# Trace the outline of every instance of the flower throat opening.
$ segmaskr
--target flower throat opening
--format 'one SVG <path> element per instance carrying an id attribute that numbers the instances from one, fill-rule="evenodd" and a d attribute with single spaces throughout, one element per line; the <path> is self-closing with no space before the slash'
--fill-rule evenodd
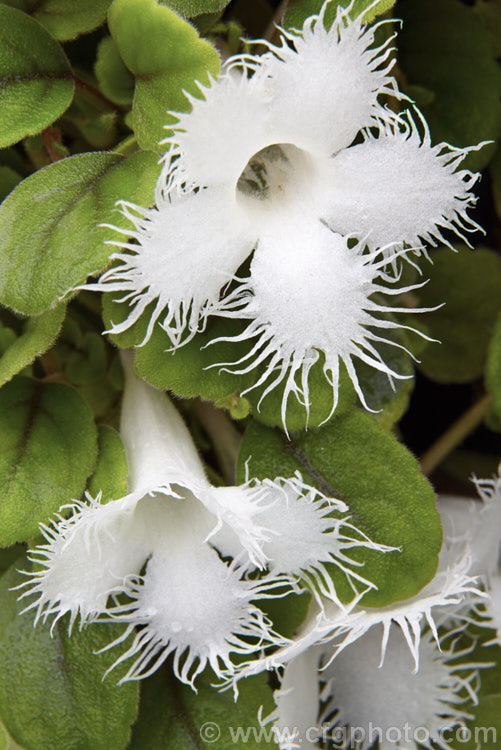
<path id="1" fill-rule="evenodd" d="M 248 206 L 256 209 L 273 210 L 279 209 L 281 205 L 286 205 L 301 199 L 308 183 L 311 179 L 313 170 L 313 158 L 307 153 L 292 144 L 285 143 L 270 145 L 256 153 L 249 161 L 242 172 L 238 180 L 236 189 L 237 199 Z"/>

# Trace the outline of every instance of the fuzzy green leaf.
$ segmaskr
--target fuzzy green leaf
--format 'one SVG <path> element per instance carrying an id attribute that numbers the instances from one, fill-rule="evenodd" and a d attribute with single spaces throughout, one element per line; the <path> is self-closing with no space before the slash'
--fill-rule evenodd
<path id="1" fill-rule="evenodd" d="M 301 29 L 306 19 L 311 16 L 318 14 L 324 4 L 324 0 L 290 0 L 284 17 L 283 24 L 285 28 L 292 28 Z M 376 4 L 371 0 L 355 0 L 349 16 L 354 19 L 364 12 L 364 21 L 368 23 L 372 22 L 376 17 L 389 10 L 394 5 L 396 0 L 381 0 Z M 330 2 L 325 18 L 326 24 L 328 27 L 335 18 L 336 11 L 338 7 L 346 7 L 350 4 L 351 0 L 334 0 Z"/>
<path id="2" fill-rule="evenodd" d="M 121 57 L 115 41 L 110 37 L 105 37 L 99 45 L 95 69 L 95 73 L 101 90 L 110 100 L 120 105 L 129 106 L 132 102 L 134 91 L 134 78 L 125 65 Z"/>
<path id="3" fill-rule="evenodd" d="M 66 306 L 62 304 L 57 307 L 27 321 L 22 335 L 14 340 L 11 344 L 2 354 L 0 358 L 0 386 L 12 379 L 17 374 L 34 361 L 36 357 L 43 353 L 52 346 L 60 330 L 65 314 Z"/>
<path id="4" fill-rule="evenodd" d="M 263 750 L 277 748 L 276 744 L 259 738 L 258 710 L 263 705 L 263 715 L 270 713 L 274 706 L 271 691 L 267 684 L 265 675 L 249 678 L 239 683 L 240 696 L 236 704 L 230 691 L 222 693 L 211 686 L 212 679 L 205 677 L 197 679 L 197 693 L 177 681 L 166 672 L 159 672 L 142 684 L 139 718 L 134 726 L 129 750 L 206 750 L 211 747 L 221 750 L 232 750 L 241 746 L 249 750 Z M 239 728 L 250 731 L 246 738 L 233 734 Z M 251 733 L 254 727 L 256 734 Z"/>
<path id="5" fill-rule="evenodd" d="M 191 18 L 205 14 L 209 14 L 216 13 L 222 10 L 229 4 L 230 0 L 159 0 L 159 4 L 170 8 L 184 18 Z"/>
<path id="6" fill-rule="evenodd" d="M 85 0 L 85 2 L 77 2 L 70 0 L 2 0 L 8 5 L 12 5 L 29 14 L 45 27 L 52 36 L 60 41 L 65 41 L 73 39 L 79 35 L 91 31 L 105 21 L 106 12 L 111 0 Z"/>
<path id="7" fill-rule="evenodd" d="M 61 363 L 67 377 L 70 382 L 75 385 L 82 385 L 93 382 L 104 375 L 107 368 L 107 355 L 105 343 L 102 336 L 94 331 L 82 332 L 73 319 L 67 319 L 64 324 L 61 335 L 54 353 Z"/>
<path id="8" fill-rule="evenodd" d="M 491 340 L 488 349 L 487 361 L 485 375 L 485 383 L 487 391 L 492 395 L 492 408 L 496 416 L 501 419 L 501 314 L 497 320 Z"/>
<path id="9" fill-rule="evenodd" d="M 0 548 L 0 573 L 3 573 L 7 568 L 11 566 L 14 561 L 23 556 L 24 557 L 26 550 L 26 546 L 23 544 L 16 544 L 6 548 Z"/>
<path id="10" fill-rule="evenodd" d="M 209 79 L 208 74 L 216 75 L 219 68 L 219 57 L 214 47 L 199 37 L 195 29 L 170 9 L 151 0 L 114 0 L 108 15 L 108 25 L 123 60 L 136 79 L 132 114 L 133 126 L 138 142 L 142 148 L 163 151 L 158 142 L 167 136 L 164 127 L 168 123 L 167 110 L 186 111 L 190 105 L 182 90 L 195 94 L 200 93 L 195 81 L 207 84 Z"/>
<path id="11" fill-rule="evenodd" d="M 474 11 L 479 17 L 488 33 L 490 34 L 494 47 L 496 58 L 501 56 L 501 0 L 476 0 L 474 7 Z"/>
<path id="12" fill-rule="evenodd" d="M 151 204 L 158 171 L 156 156 L 150 152 L 137 153 L 127 158 L 118 154 L 97 152 L 75 155 L 59 161 L 35 173 L 19 184 L 0 206 L 0 302 L 23 314 L 35 315 L 51 307 L 74 286 L 85 281 L 87 276 L 101 271 L 107 264 L 111 249 L 105 242 L 118 236 L 113 230 L 100 226 L 102 222 L 120 222 L 114 203 L 119 199 L 128 200 L 145 205 Z"/>
<path id="13" fill-rule="evenodd" d="M 26 750 L 26 748 L 22 748 L 19 744 L 16 743 L 8 733 L 6 729 L 0 719 L 0 750 Z"/>
<path id="14" fill-rule="evenodd" d="M 280 432 L 254 423 L 247 428 L 239 457 L 239 481 L 244 481 L 246 460 L 251 475 L 258 478 L 282 476 L 292 476 L 298 469 L 306 480 L 317 485 L 327 496 L 340 498 L 349 505 L 352 523 L 376 542 L 401 548 L 401 552 L 396 551 L 383 554 L 372 550 L 353 550 L 350 555 L 356 560 L 366 562 L 359 571 L 379 588 L 363 597 L 366 606 L 385 606 L 395 601 L 413 596 L 432 578 L 436 570 L 441 542 L 441 527 L 433 491 L 414 458 L 394 437 L 363 412 L 353 409 L 326 426 L 304 434 L 299 434 L 289 443 Z M 344 575 L 335 570 L 333 574 L 340 595 L 352 598 L 353 592 L 346 584 Z"/>
<path id="15" fill-rule="evenodd" d="M 61 47 L 39 23 L 17 9 L 0 4 L 0 149 L 13 144 L 27 136 L 38 133 L 59 117 L 68 107 L 73 97 L 74 83 L 68 61 Z"/>
<path id="16" fill-rule="evenodd" d="M 0 166 L 0 203 L 7 196 L 22 179 L 20 175 L 15 170 L 8 166 Z"/>
<path id="17" fill-rule="evenodd" d="M 2 437 L 2 451 L 0 455 L 0 546 L 8 546 L 16 542 L 26 540 L 37 534 L 39 522 L 44 522 L 65 503 L 81 495 L 88 477 L 95 466 L 97 450 L 97 433 L 91 411 L 81 396 L 72 388 L 62 384 L 37 382 L 28 378 L 18 376 L 0 390 L 0 433 Z"/>
<path id="18" fill-rule="evenodd" d="M 127 482 L 128 470 L 125 449 L 119 435 L 112 427 L 101 424 L 98 428 L 98 456 L 96 468 L 88 483 L 88 490 L 94 498 L 101 492 L 103 502 L 124 497 L 127 493 Z"/>
<path id="19" fill-rule="evenodd" d="M 75 628 L 70 637 L 66 620 L 57 622 L 51 635 L 49 624 L 33 627 L 33 613 L 20 614 L 27 602 L 15 601 L 18 593 L 9 589 L 27 580 L 12 568 L 0 580 L 0 715 L 13 739 L 28 750 L 125 750 L 138 706 L 138 684 L 130 681 L 118 688 L 119 668 L 103 681 L 103 675 L 117 657 L 113 650 L 100 654 L 95 653 L 121 634 L 122 628 L 116 625 L 102 624 L 80 631 Z M 23 566 L 17 563 L 16 567 L 30 567 L 25 559 Z"/>
<path id="20" fill-rule="evenodd" d="M 499 147 L 489 165 L 489 171 L 492 182 L 492 188 L 494 205 L 498 218 L 501 218 L 501 150 Z"/>
<path id="21" fill-rule="evenodd" d="M 445 247 L 432 252 L 433 264 L 425 270 L 430 280 L 418 293 L 420 306 L 431 307 L 445 303 L 439 310 L 426 314 L 426 322 L 430 336 L 439 340 L 442 344 L 430 344 L 420 355 L 421 363 L 419 367 L 428 377 L 439 382 L 461 383 L 469 382 L 482 375 L 485 365 L 487 349 L 501 305 L 501 257 L 489 249 L 479 248 L 473 252 L 465 247 L 454 253 Z"/>
<path id="22" fill-rule="evenodd" d="M 458 147 L 466 147 L 497 138 L 501 117 L 501 106 L 499 96 L 499 71 L 490 37 L 474 10 L 455 0 L 408 0 L 399 7 L 404 24 L 398 36 L 399 60 L 408 85 L 423 87 L 434 95 L 429 103 L 419 101 L 435 142 L 446 142 Z M 496 146 L 492 145 L 471 154 L 465 162 L 470 169 L 479 170 L 487 164 L 494 152 Z M 413 96 L 414 92 L 411 87 L 408 92 Z"/>

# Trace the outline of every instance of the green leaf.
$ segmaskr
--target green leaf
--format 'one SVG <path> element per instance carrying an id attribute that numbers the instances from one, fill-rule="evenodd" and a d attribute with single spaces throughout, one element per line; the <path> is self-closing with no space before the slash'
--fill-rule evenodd
<path id="1" fill-rule="evenodd" d="M 192 18 L 203 14 L 216 13 L 224 9 L 229 4 L 230 0 L 159 0 L 159 5 L 163 5 L 168 7 L 184 18 Z"/>
<path id="2" fill-rule="evenodd" d="M 501 694 L 494 694 L 481 698 L 477 706 L 468 706 L 468 713 L 474 715 L 474 719 L 466 722 L 465 730 L 458 729 L 445 732 L 444 741 L 452 740 L 451 747 L 456 750 L 499 750 L 499 737 L 501 737 Z M 455 743 L 453 737 L 457 737 Z"/>
<path id="3" fill-rule="evenodd" d="M 265 739 L 271 733 L 269 728 L 262 731 L 263 740 L 259 738 L 258 710 L 263 705 L 263 716 L 269 714 L 274 708 L 271 689 L 267 686 L 265 675 L 244 679 L 239 684 L 240 697 L 235 704 L 232 691 L 221 693 L 211 686 L 211 679 L 202 677 L 197 679 L 197 693 L 179 682 L 165 670 L 159 670 L 154 676 L 142 683 L 139 717 L 134 726 L 129 750 L 207 750 L 212 747 L 222 750 L 233 750 L 237 747 L 244 747 L 249 750 L 276 749 L 276 744 Z M 249 732 L 246 738 L 234 736 L 239 727 Z"/>
<path id="4" fill-rule="evenodd" d="M 439 310 L 426 314 L 425 319 L 430 336 L 439 340 L 442 344 L 430 344 L 420 355 L 421 362 L 418 366 L 426 376 L 438 382 L 459 383 L 469 382 L 481 376 L 484 370 L 488 346 L 498 314 L 501 310 L 501 257 L 489 249 L 479 248 L 473 252 L 463 247 L 455 254 L 445 247 L 432 252 L 433 264 L 425 270 L 430 280 L 418 293 L 420 306 L 431 307 L 445 303 Z"/>
<path id="5" fill-rule="evenodd" d="M 69 289 L 84 281 L 88 275 L 101 271 L 107 264 L 111 250 L 106 241 L 118 237 L 115 231 L 99 225 L 103 222 L 121 223 L 115 205 L 117 199 L 129 200 L 144 205 L 152 203 L 155 183 L 159 172 L 156 156 L 150 152 L 136 153 L 126 159 L 117 153 L 96 153 L 78 154 L 61 160 L 35 173 L 19 184 L 0 206 L 0 301 L 22 314 L 33 315 L 52 307 Z"/>
<path id="6" fill-rule="evenodd" d="M 17 336 L 13 329 L 0 322 L 0 355 L 7 351 L 16 340 Z"/>
<path id="7" fill-rule="evenodd" d="M 485 382 L 486 390 L 492 395 L 492 408 L 495 415 L 501 420 L 501 315 L 499 315 L 488 348 L 487 361 L 485 375 Z"/>
<path id="8" fill-rule="evenodd" d="M 384 373 L 378 371 L 361 361 L 357 363 L 357 375 L 367 403 L 374 411 L 372 415 L 379 423 L 383 427 L 388 430 L 401 418 L 406 411 L 414 383 L 413 373 L 414 369 L 409 356 L 406 352 L 396 346 L 380 343 L 376 343 L 375 347 L 384 361 L 393 371 L 407 377 L 403 379 L 394 379 L 393 384 Z M 387 332 L 387 338 L 410 350 L 410 345 L 404 331 L 399 329 Z"/>
<path id="9" fill-rule="evenodd" d="M 489 165 L 489 172 L 492 182 L 492 188 L 494 205 L 498 218 L 501 218 L 501 149 L 499 147 Z"/>
<path id="10" fill-rule="evenodd" d="M 479 17 L 490 36 L 493 44 L 496 58 L 501 57 L 501 0 L 476 0 L 474 7 L 474 11 Z"/>
<path id="11" fill-rule="evenodd" d="M 68 61 L 61 47 L 38 22 L 16 9 L 0 4 L 0 149 L 13 144 L 27 136 L 38 133 L 54 121 L 67 109 L 73 98 L 74 83 Z"/>
<path id="12" fill-rule="evenodd" d="M 98 428 L 98 456 L 96 468 L 88 483 L 88 491 L 94 498 L 102 491 L 102 502 L 121 498 L 127 494 L 127 482 L 128 470 L 125 449 L 119 435 L 112 427 L 101 424 Z"/>
<path id="13" fill-rule="evenodd" d="M 292 638 L 298 630 L 307 617 L 312 597 L 310 592 L 305 590 L 299 594 L 294 593 L 282 598 L 271 598 L 268 600 L 262 600 L 260 607 L 271 620 L 275 631 L 280 633 L 284 638 Z"/>
<path id="14" fill-rule="evenodd" d="M 54 353 L 61 363 L 68 380 L 75 385 L 81 385 L 93 382 L 105 374 L 107 367 L 107 355 L 105 343 L 102 336 L 94 331 L 82 332 L 76 322 L 70 318 L 65 321 L 60 338 L 56 347 Z"/>
<path id="15" fill-rule="evenodd" d="M 287 28 L 292 28 L 301 29 L 306 19 L 311 16 L 318 14 L 324 4 L 324 0 L 290 0 L 284 18 L 283 25 Z M 355 0 L 349 16 L 353 19 L 357 18 L 366 8 L 367 10 L 364 14 L 364 21 L 369 24 L 378 16 L 392 8 L 396 0 L 380 0 L 377 4 L 372 0 Z M 338 7 L 346 7 L 350 4 L 351 0 L 331 0 L 328 7 L 325 18 L 326 26 L 329 27 L 333 22 Z"/>
<path id="16" fill-rule="evenodd" d="M 379 588 L 363 597 L 366 606 L 382 606 L 414 596 L 435 574 L 441 542 L 441 527 L 433 491 L 413 456 L 372 418 L 359 410 L 352 410 L 322 428 L 298 435 L 289 443 L 280 432 L 255 423 L 250 424 L 245 434 L 239 458 L 239 481 L 244 481 L 246 460 L 251 475 L 258 478 L 283 476 L 290 477 L 299 469 L 305 480 L 317 485 L 327 496 L 340 498 L 349 505 L 351 522 L 375 542 L 400 547 L 402 551 L 383 553 L 370 550 L 355 549 L 350 553 L 353 559 L 366 563 L 359 571 Z M 344 576 L 336 570 L 332 573 L 340 594 L 349 600 L 354 593 L 346 585 Z"/>
<path id="17" fill-rule="evenodd" d="M 164 127 L 168 123 L 167 110 L 186 111 L 190 106 L 183 90 L 195 95 L 200 92 L 195 81 L 207 84 L 209 80 L 208 74 L 216 75 L 219 68 L 219 57 L 214 47 L 199 37 L 195 29 L 168 8 L 158 4 L 153 0 L 114 0 L 108 15 L 108 25 L 123 60 L 136 79 L 133 105 L 133 126 L 138 142 L 142 148 L 162 151 L 158 142 L 167 136 Z"/>
<path id="18" fill-rule="evenodd" d="M 16 743 L 14 741 L 8 733 L 0 719 L 0 750 L 27 750 Z"/>
<path id="19" fill-rule="evenodd" d="M 434 94 L 433 99 L 428 104 L 420 103 L 435 142 L 445 142 L 462 148 L 497 138 L 501 116 L 501 106 L 499 98 L 499 71 L 490 37 L 474 10 L 455 0 L 408 0 L 398 6 L 404 23 L 398 37 L 399 60 L 407 83 L 412 86 L 421 86 Z M 491 145 L 471 154 L 464 163 L 473 171 L 484 167 L 493 155 L 495 146 Z"/>
<path id="20" fill-rule="evenodd" d="M 111 0 L 85 0 L 85 2 L 77 2 L 71 0 L 2 0 L 8 5 L 12 5 L 29 14 L 45 27 L 50 34 L 56 39 L 63 41 L 74 39 L 79 35 L 91 31 L 103 23 L 106 17 L 106 12 Z"/>
<path id="21" fill-rule="evenodd" d="M 52 346 L 60 330 L 66 311 L 66 306 L 62 304 L 37 317 L 31 318 L 27 321 L 22 335 L 14 340 L 11 344 L 2 354 L 0 358 L 0 386 L 12 379 L 17 374 L 34 361 L 36 357 L 43 353 Z"/>
<path id="22" fill-rule="evenodd" d="M 72 388 L 63 384 L 38 382 L 22 376 L 18 376 L 0 390 L 0 433 L 2 437 L 2 451 L 0 455 L 0 546 L 9 546 L 15 542 L 27 540 L 37 534 L 39 522 L 44 522 L 65 503 L 81 495 L 88 477 L 95 466 L 97 450 L 97 433 L 91 411 L 81 396 Z"/>
<path id="23" fill-rule="evenodd" d="M 0 549 L 0 573 L 2 573 L 16 560 L 22 556 L 25 556 L 26 548 L 24 544 L 17 544 L 7 548 Z"/>
<path id="24" fill-rule="evenodd" d="M 120 55 L 116 42 L 110 37 L 105 37 L 99 45 L 95 67 L 95 74 L 102 92 L 112 101 L 120 105 L 129 106 L 132 102 L 134 91 L 134 78 L 125 65 Z"/>
<path id="25" fill-rule="evenodd" d="M 7 196 L 22 179 L 18 173 L 9 166 L 0 166 L 0 203 Z"/>
<path id="26" fill-rule="evenodd" d="M 117 657 L 115 649 L 101 654 L 95 653 L 121 634 L 123 628 L 116 625 L 98 624 L 81 631 L 76 629 L 69 636 L 67 619 L 58 621 L 51 634 L 49 624 L 33 627 L 33 613 L 19 615 L 27 602 L 16 600 L 19 592 L 8 590 L 27 579 L 11 569 L 0 580 L 0 715 L 13 739 L 28 750 L 119 750 L 125 750 L 130 733 L 130 727 L 136 716 L 138 704 L 138 683 L 128 682 L 119 688 L 116 684 L 119 668 L 103 681 L 103 675 Z"/>

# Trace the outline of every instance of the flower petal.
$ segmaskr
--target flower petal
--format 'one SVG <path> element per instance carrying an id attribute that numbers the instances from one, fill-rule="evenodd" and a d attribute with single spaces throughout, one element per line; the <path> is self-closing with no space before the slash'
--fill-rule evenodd
<path id="1" fill-rule="evenodd" d="M 373 543 L 350 524 L 345 514 L 348 508 L 342 501 L 327 497 L 315 488 L 307 484 L 298 476 L 288 479 L 278 478 L 264 483 L 269 489 L 270 502 L 262 508 L 258 518 L 266 535 L 262 544 L 262 550 L 270 571 L 274 576 L 280 573 L 304 580 L 313 592 L 319 591 L 321 595 L 342 606 L 337 595 L 334 583 L 326 565 L 333 564 L 345 573 L 356 592 L 356 582 L 361 583 L 365 590 L 372 587 L 371 583 L 353 568 L 357 566 L 346 552 L 354 547 L 366 547 L 383 552 L 392 549 Z"/>
<path id="2" fill-rule="evenodd" d="M 20 598 L 36 594 L 38 598 L 24 610 L 36 609 L 35 625 L 41 616 L 44 621 L 53 615 L 56 621 L 67 612 L 71 613 L 70 630 L 79 614 L 82 623 L 91 621 L 105 611 L 109 595 L 123 592 L 128 577 L 138 574 L 148 554 L 148 543 L 142 529 L 136 527 L 134 512 L 142 497 L 142 493 L 135 493 L 101 506 L 99 497 L 95 500 L 87 495 L 87 502 L 76 501 L 70 507 L 72 514 L 67 520 L 60 516 L 48 526 L 41 525 L 41 530 L 48 543 L 29 551 L 29 559 L 42 568 L 26 574 L 31 578 L 19 588 L 26 588 Z"/>
<path id="3" fill-rule="evenodd" d="M 209 665 L 219 677 L 223 668 L 232 670 L 231 653 L 252 654 L 267 645 L 277 645 L 284 641 L 274 634 L 266 617 L 251 601 L 276 584 L 268 586 L 261 581 L 248 581 L 241 576 L 243 571 L 222 561 L 218 553 L 204 542 L 203 524 L 196 523 L 200 507 L 195 499 L 185 499 L 162 504 L 156 517 L 159 533 L 144 575 L 131 590 L 131 604 L 119 605 L 109 613 L 116 620 L 129 623 L 124 635 L 111 644 L 110 648 L 120 642 L 138 625 L 143 626 L 137 634 L 131 647 L 117 659 L 114 666 L 132 657 L 137 657 L 122 681 L 141 679 L 154 672 L 170 654 L 174 654 L 174 672 L 179 679 L 189 684 Z"/>
<path id="4" fill-rule="evenodd" d="M 399 95 L 394 80 L 389 74 L 394 62 L 389 60 L 391 37 L 379 47 L 375 46 L 375 27 L 363 24 L 361 15 L 352 22 L 348 16 L 351 9 L 338 6 L 336 18 L 328 31 L 324 26 L 324 16 L 328 5 L 326 1 L 319 15 L 308 18 L 300 32 L 282 32 L 281 46 L 269 45 L 271 51 L 261 58 L 257 73 L 257 77 L 267 77 L 272 100 L 270 115 L 274 142 L 291 143 L 312 153 L 329 156 L 350 144 L 360 129 L 371 124 L 375 115 L 384 111 L 376 102 L 379 94 Z"/>
<path id="5" fill-rule="evenodd" d="M 132 308 L 124 323 L 112 325 L 111 333 L 120 333 L 134 324 L 151 303 L 155 303 L 143 344 L 150 338 L 155 324 L 158 320 L 176 347 L 188 329 L 187 341 L 204 327 L 206 317 L 217 303 L 221 289 L 230 282 L 238 268 L 252 250 L 255 240 L 254 232 L 249 226 L 234 197 L 217 190 L 202 190 L 184 195 L 175 191 L 158 201 L 157 207 L 147 210 L 131 204 L 122 204 L 122 212 L 135 229 L 114 228 L 127 238 L 114 242 L 122 249 L 110 257 L 118 263 L 104 273 L 97 284 L 88 284 L 86 288 L 98 291 L 126 293 L 118 300 L 128 304 Z"/>
<path id="6" fill-rule="evenodd" d="M 383 750 L 393 750 L 397 748 L 415 748 L 419 744 L 431 749 L 431 739 L 437 740 L 440 747 L 448 747 L 440 736 L 444 730 L 457 725 L 472 717 L 462 705 L 474 698 L 479 685 L 476 666 L 456 660 L 465 652 L 454 653 L 454 643 L 447 649 L 440 649 L 430 631 L 423 635 L 421 641 L 421 659 L 419 671 L 412 671 L 412 663 L 403 632 L 395 632 L 388 645 L 385 662 L 378 666 L 380 634 L 374 629 L 338 656 L 319 676 L 327 685 L 321 696 L 332 701 L 324 712 L 323 720 L 331 722 L 332 739 L 346 737 L 346 744 L 336 744 L 337 747 L 350 747 L 350 726 L 362 742 L 356 744 L 362 750 L 372 746 L 379 734 L 379 747 Z M 467 672 L 466 676 L 457 673 L 461 669 Z"/>
<path id="7" fill-rule="evenodd" d="M 325 354 L 324 374 L 333 391 L 333 412 L 337 405 L 339 385 L 339 359 L 344 363 L 363 405 L 370 410 L 360 387 L 352 359 L 356 358 L 391 377 L 406 378 L 388 367 L 372 342 L 385 342 L 395 347 L 396 343 L 371 329 L 400 328 L 397 323 L 377 317 L 377 313 L 400 312 L 399 308 L 384 307 L 371 298 L 376 293 L 395 294 L 402 290 L 382 286 L 378 281 L 394 282 L 398 280 L 383 273 L 384 252 L 365 253 L 364 242 L 350 248 L 347 239 L 331 231 L 320 221 L 300 223 L 296 220 L 262 236 L 252 262 L 250 279 L 226 300 L 226 309 L 219 313 L 231 317 L 249 318 L 251 322 L 240 336 L 218 340 L 255 340 L 247 355 L 237 362 L 217 364 L 231 365 L 230 372 L 241 373 L 250 371 L 263 364 L 266 371 L 251 388 L 268 383 L 262 397 L 285 380 L 282 404 L 282 418 L 285 427 L 288 397 L 292 394 L 309 410 L 308 372 L 318 359 L 320 350 Z"/>
<path id="8" fill-rule="evenodd" d="M 474 206 L 476 200 L 471 190 L 480 175 L 459 169 L 460 163 L 471 149 L 455 149 L 443 143 L 432 146 L 428 128 L 419 114 L 425 132 L 422 137 L 410 114 L 393 123 L 380 123 L 378 133 L 366 132 L 364 142 L 338 153 L 330 162 L 331 174 L 321 215 L 333 230 L 342 234 L 355 233 L 366 236 L 371 248 L 403 242 L 415 247 L 425 240 L 434 245 L 440 242 L 449 244 L 443 233 L 452 229 L 462 240 L 469 242 L 464 234 L 481 229 L 467 214 L 468 208 Z"/>
<path id="9" fill-rule="evenodd" d="M 217 80 L 212 80 L 209 86 L 199 85 L 203 98 L 189 97 L 193 108 L 187 113 L 172 113 L 178 120 L 173 134 L 162 142 L 168 147 L 161 179 L 167 185 L 173 182 L 178 185 L 185 183 L 190 187 L 217 186 L 231 193 L 235 188 L 240 175 L 253 155 L 271 143 L 268 122 L 268 109 L 269 95 L 263 82 L 256 77 L 250 78 L 227 67 Z"/>

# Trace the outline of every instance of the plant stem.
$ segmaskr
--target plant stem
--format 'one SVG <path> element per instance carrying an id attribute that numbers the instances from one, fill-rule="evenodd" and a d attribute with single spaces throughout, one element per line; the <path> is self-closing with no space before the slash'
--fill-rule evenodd
<path id="1" fill-rule="evenodd" d="M 423 455 L 421 459 L 421 467 L 424 474 L 429 475 L 442 461 L 445 457 L 461 444 L 468 434 L 480 423 L 487 412 L 491 402 L 491 394 L 485 394 L 476 402 L 453 423 L 430 447 Z"/>
<path id="2" fill-rule="evenodd" d="M 41 132 L 42 141 L 52 163 L 64 158 L 68 155 L 62 145 L 62 137 L 60 131 L 50 125 Z"/>
<path id="3" fill-rule="evenodd" d="M 74 79 L 75 85 L 87 98 L 92 100 L 94 104 L 104 111 L 112 111 L 119 112 L 124 110 L 115 104 L 109 99 L 97 88 L 81 78 L 74 72 L 72 74 Z"/>
<path id="4" fill-rule="evenodd" d="M 236 484 L 236 465 L 242 437 L 225 412 L 215 407 L 210 403 L 197 398 L 193 400 L 192 405 L 193 411 L 206 431 L 212 442 L 225 480 L 231 485 Z"/>

